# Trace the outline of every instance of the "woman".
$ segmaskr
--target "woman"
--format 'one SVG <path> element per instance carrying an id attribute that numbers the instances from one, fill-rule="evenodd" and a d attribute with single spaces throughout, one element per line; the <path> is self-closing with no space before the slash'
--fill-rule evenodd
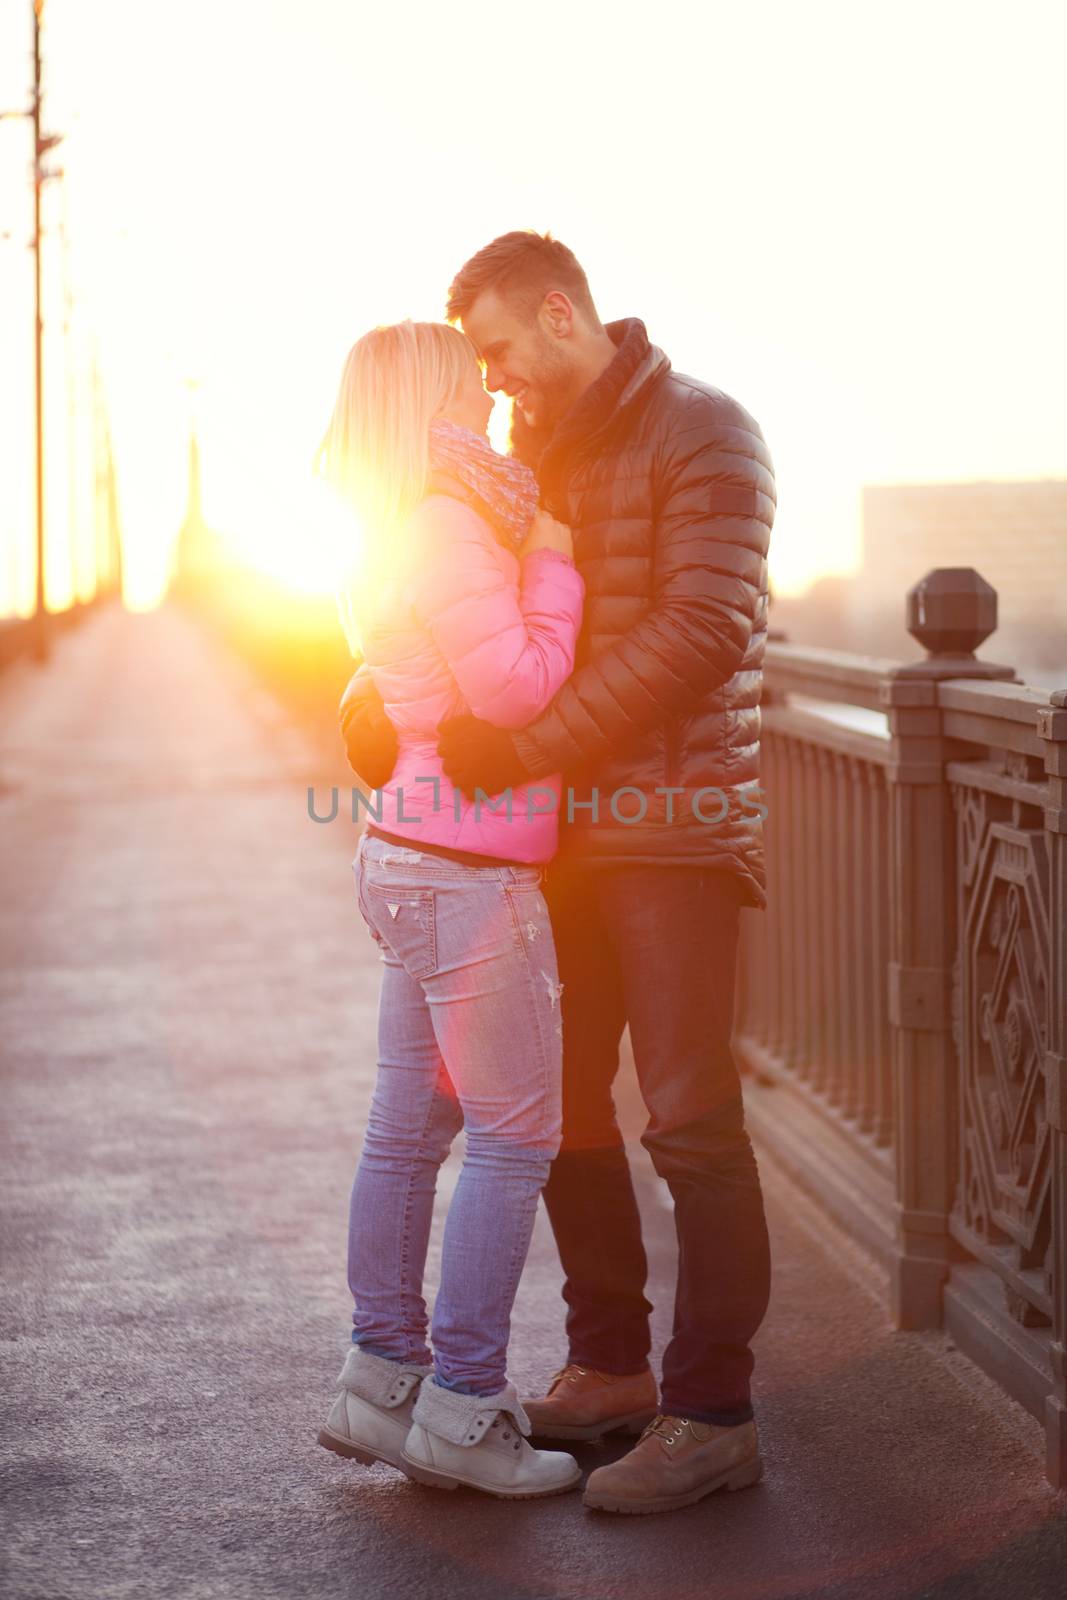
<path id="1" fill-rule="evenodd" d="M 327 474 L 358 510 L 367 537 L 364 569 L 342 607 L 399 734 L 399 762 L 352 861 L 359 905 L 384 962 L 379 1014 L 378 1076 L 350 1210 L 349 1282 L 354 1298 L 353 1341 L 320 1442 L 344 1456 L 391 1462 L 416 1480 L 451 1489 L 460 1483 L 513 1499 L 557 1493 L 576 1485 L 580 1470 L 569 1455 L 529 1447 L 530 1424 L 505 1371 L 511 1307 L 528 1249 L 538 1198 L 561 1136 L 559 988 L 551 926 L 540 890 L 541 866 L 556 850 L 558 778 L 487 805 L 450 790 L 436 751 L 440 721 L 468 710 L 503 727 L 522 727 L 543 709 L 572 670 L 584 587 L 572 561 L 570 531 L 537 509 L 536 481 L 526 467 L 495 454 L 485 438 L 491 406 L 471 342 L 449 325 L 409 322 L 367 333 L 351 350 L 324 448 Z M 429 1354 L 422 1282 L 438 1170 L 461 1126 L 466 1130 L 466 1156 L 447 1218 Z"/>

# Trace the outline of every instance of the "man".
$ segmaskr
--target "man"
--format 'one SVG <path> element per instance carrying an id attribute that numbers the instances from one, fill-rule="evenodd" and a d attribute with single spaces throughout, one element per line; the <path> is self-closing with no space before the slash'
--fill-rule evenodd
<path id="1" fill-rule="evenodd" d="M 750 1397 L 751 1341 L 768 1304 L 769 1252 L 758 1172 L 744 1125 L 740 1083 L 730 1044 L 740 906 L 765 903 L 759 777 L 759 705 L 767 604 L 767 551 L 775 504 L 773 468 L 758 425 L 737 403 L 713 387 L 675 373 L 637 318 L 602 325 L 580 263 L 552 237 L 517 231 L 496 239 L 464 265 L 451 287 L 447 309 L 479 349 L 487 388 L 513 397 L 513 450 L 535 467 L 548 510 L 573 528 L 575 557 L 587 590 L 576 671 L 540 718 L 515 733 L 464 716 L 442 725 L 439 745 L 449 777 L 464 791 L 492 794 L 549 773 L 564 773 L 561 848 L 545 877 L 563 987 L 564 1141 L 544 1194 L 566 1277 L 568 1361 L 544 1398 L 526 1403 L 536 1434 L 559 1440 L 590 1439 L 619 1428 L 643 1435 L 629 1454 L 591 1474 L 584 1501 L 598 1509 L 647 1513 L 689 1504 L 715 1489 L 755 1482 L 762 1471 Z M 626 1023 L 649 1121 L 642 1140 L 673 1198 L 680 1255 L 673 1335 L 664 1356 L 661 1397 L 649 1366 L 647 1268 L 633 1186 L 611 1095 Z M 367 680 L 357 672 L 342 701 L 342 723 L 354 770 L 377 788 L 391 772 L 396 741 Z"/>

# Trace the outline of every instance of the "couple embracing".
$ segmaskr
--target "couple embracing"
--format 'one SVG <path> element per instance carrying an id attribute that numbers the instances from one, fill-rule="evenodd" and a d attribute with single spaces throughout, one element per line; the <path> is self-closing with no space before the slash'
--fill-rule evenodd
<path id="1" fill-rule="evenodd" d="M 762 1198 L 730 1042 L 740 907 L 765 903 L 759 797 L 759 702 L 767 607 L 767 550 L 775 503 L 772 463 L 757 423 L 723 392 L 675 372 L 636 318 L 602 325 L 581 265 L 558 240 L 521 231 L 499 237 L 461 268 L 448 294 L 448 323 L 401 324 L 368 332 L 350 351 L 323 452 L 328 476 L 358 509 L 368 538 L 363 576 L 346 603 L 363 658 L 340 708 L 350 762 L 376 798 L 353 863 L 358 903 L 383 960 L 376 1087 L 351 1200 L 348 1269 L 354 1304 L 352 1342 L 319 1442 L 347 1457 L 388 1462 L 421 1483 L 527 1499 L 576 1488 L 581 1471 L 566 1450 L 533 1448 L 629 1432 L 634 1448 L 589 1476 L 584 1504 L 612 1512 L 663 1512 L 759 1480 L 761 1463 L 750 1395 L 751 1341 L 768 1305 L 769 1253 Z M 651 1369 L 647 1267 L 635 1194 L 611 1093 L 626 1024 L 649 1120 L 642 1141 L 673 1199 L 680 1258 L 672 1334 L 658 1380 Z M 521 1400 L 506 1373 L 511 1311 L 542 1193 L 563 1264 L 567 1359 L 542 1398 Z M 448 1213 L 431 1331 L 422 1291 L 437 1172 L 462 1128 L 466 1155 Z M 486 439 L 493 390 L 513 398 L 512 454 L 500 457 Z"/>

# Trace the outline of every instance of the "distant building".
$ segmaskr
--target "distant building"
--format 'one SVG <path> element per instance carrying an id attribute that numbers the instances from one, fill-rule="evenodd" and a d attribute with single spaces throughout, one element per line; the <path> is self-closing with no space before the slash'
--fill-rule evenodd
<path id="1" fill-rule="evenodd" d="M 1028 481 L 871 486 L 863 489 L 863 566 L 851 585 L 846 607 L 850 633 L 859 638 L 866 634 L 877 643 L 859 647 L 914 655 L 915 644 L 907 639 L 902 623 L 905 591 L 933 567 L 973 566 L 998 590 L 998 631 L 981 652 L 989 658 L 1067 668 L 1067 480 Z"/>
<path id="2" fill-rule="evenodd" d="M 1067 687 L 1067 479 L 1017 482 L 872 486 L 863 489 L 862 568 L 853 575 L 822 577 L 805 594 L 773 600 L 770 621 L 791 643 L 822 646 L 871 655 L 914 660 L 921 652 L 904 627 L 907 590 L 934 567 L 974 567 L 998 590 L 998 630 L 979 652 L 987 659 L 1010 663 L 1030 682 Z"/>

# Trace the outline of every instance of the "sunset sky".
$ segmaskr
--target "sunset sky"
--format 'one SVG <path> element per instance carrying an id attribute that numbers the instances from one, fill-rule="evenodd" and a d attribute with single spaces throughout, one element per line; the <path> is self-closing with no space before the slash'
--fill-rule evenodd
<path id="1" fill-rule="evenodd" d="M 46 129 L 67 134 L 47 197 L 50 596 L 66 604 L 72 542 L 85 562 L 93 352 L 113 434 L 131 604 L 156 602 L 183 509 L 189 424 L 194 409 L 203 453 L 205 514 L 244 556 L 304 587 L 328 581 L 315 553 L 316 502 L 310 467 L 349 344 L 373 323 L 441 315 L 447 283 L 464 259 L 501 231 L 549 228 L 580 256 L 604 319 L 638 314 L 677 367 L 727 389 L 760 420 L 776 463 L 780 500 L 771 575 L 783 593 L 855 563 L 863 482 L 1067 476 L 1067 319 L 1063 316 L 1066 8 L 1061 3 L 930 0 L 661 4 L 343 4 L 336 0 L 186 0 L 180 7 L 134 0 L 46 0 Z M 0 137 L 0 613 L 31 605 L 33 580 L 32 324 L 28 124 L 2 121 Z M 0 13 L 0 108 L 28 105 L 31 0 L 5 0 Z M 65 218 L 71 319 L 66 343 L 60 223 Z"/>

